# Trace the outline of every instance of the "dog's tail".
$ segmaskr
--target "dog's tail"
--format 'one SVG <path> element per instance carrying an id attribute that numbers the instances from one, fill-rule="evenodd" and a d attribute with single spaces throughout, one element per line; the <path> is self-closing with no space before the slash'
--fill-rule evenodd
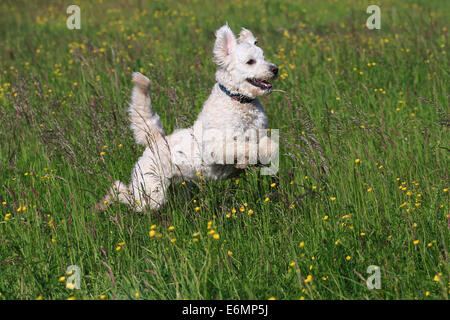
<path id="1" fill-rule="evenodd" d="M 138 144 L 149 146 L 151 142 L 158 138 L 165 136 L 165 132 L 161 125 L 159 116 L 154 112 L 153 112 L 151 107 L 150 86 L 150 80 L 142 74 L 138 72 L 134 72 L 132 75 L 132 81 L 134 82 L 134 86 L 132 90 L 131 102 L 128 110 L 131 123 L 130 126 L 133 132 L 135 140 Z"/>

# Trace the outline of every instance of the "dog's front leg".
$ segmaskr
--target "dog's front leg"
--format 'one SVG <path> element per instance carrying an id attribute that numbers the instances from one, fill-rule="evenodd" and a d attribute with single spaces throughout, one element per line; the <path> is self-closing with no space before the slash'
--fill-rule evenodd
<path id="1" fill-rule="evenodd" d="M 236 168 L 242 169 L 259 164 L 268 164 L 275 160 L 278 156 L 278 143 L 266 136 L 263 136 L 258 143 L 257 139 L 249 139 L 248 137 L 236 138 L 232 141 L 226 144 L 224 149 L 223 156 L 225 164 L 235 164 Z"/>
<path id="2" fill-rule="evenodd" d="M 274 161 L 274 160 L 278 158 L 279 149 L 279 145 L 278 142 L 273 139 L 272 139 L 267 136 L 264 136 L 260 139 L 258 147 L 259 155 L 258 162 L 261 164 L 268 164 Z"/>
<path id="3" fill-rule="evenodd" d="M 278 155 L 278 143 L 272 139 L 266 136 L 263 136 L 258 139 L 256 136 L 242 135 L 229 137 L 220 137 L 220 139 L 215 135 L 215 139 L 205 140 L 203 142 L 203 154 L 202 159 L 204 164 L 221 164 L 234 165 L 240 169 L 246 168 L 253 165 L 262 164 L 270 164 Z"/>
<path id="4" fill-rule="evenodd" d="M 261 164 L 265 165 L 275 161 L 278 157 L 278 151 L 279 147 L 277 142 L 267 136 L 263 136 L 259 141 L 259 143 L 257 144 L 247 141 L 242 144 L 238 144 L 237 151 L 237 163 L 236 167 L 242 169 L 246 168 L 252 165 Z"/>

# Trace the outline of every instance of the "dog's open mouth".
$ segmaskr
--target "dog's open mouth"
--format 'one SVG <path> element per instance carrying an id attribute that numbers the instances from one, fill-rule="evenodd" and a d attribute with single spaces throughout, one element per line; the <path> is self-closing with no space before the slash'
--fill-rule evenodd
<path id="1" fill-rule="evenodd" d="M 253 85 L 263 90 L 271 90 L 272 88 L 272 84 L 265 80 L 259 80 L 254 78 L 252 79 L 247 79 L 248 82 Z"/>

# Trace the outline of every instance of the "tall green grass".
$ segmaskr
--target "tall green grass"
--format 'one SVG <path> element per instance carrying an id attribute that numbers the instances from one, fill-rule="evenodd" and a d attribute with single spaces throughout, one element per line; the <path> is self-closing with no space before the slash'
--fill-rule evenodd
<path id="1" fill-rule="evenodd" d="M 0 203 L 0 299 L 101 299 L 312 299 L 449 299 L 449 117 L 448 102 L 449 86 L 448 35 L 450 7 L 447 1 L 382 1 L 381 6 L 382 30 L 367 30 L 366 1 L 259 1 L 188 1 L 80 1 L 82 30 L 67 30 L 66 23 L 68 2 L 4 1 L 0 5 Z M 192 124 L 215 81 L 211 54 L 214 31 L 227 21 L 236 33 L 242 26 L 254 31 L 267 59 L 280 66 L 280 78 L 274 86 L 281 91 L 261 99 L 272 128 L 280 129 L 280 169 L 275 177 L 261 176 L 255 167 L 236 179 L 172 186 L 169 191 L 170 202 L 161 211 L 139 214 L 117 203 L 101 214 L 91 208 L 105 193 L 113 180 L 129 181 L 133 165 L 144 150 L 133 142 L 126 114 L 130 93 L 132 71 L 141 71 L 151 79 L 153 104 L 168 132 Z M 71 264 L 81 267 L 81 290 L 66 289 L 65 271 Z M 379 265 L 381 272 L 381 290 L 368 290 L 365 281 L 369 265 Z"/>

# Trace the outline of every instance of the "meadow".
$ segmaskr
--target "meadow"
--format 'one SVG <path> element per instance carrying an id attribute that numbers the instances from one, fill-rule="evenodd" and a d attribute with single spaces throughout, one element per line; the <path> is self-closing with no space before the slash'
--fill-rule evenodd
<path id="1" fill-rule="evenodd" d="M 448 299 L 450 289 L 449 126 L 449 41 L 450 2 L 433 0 L 367 2 L 354 0 L 328 1 L 232 1 L 78 1 L 81 12 L 81 30 L 68 30 L 66 8 L 72 3 L 65 1 L 4 1 L 0 3 L 0 299 L 420 299 Z M 172 185 L 169 191 L 170 201 L 162 210 L 139 214 L 120 204 L 114 204 L 102 214 L 91 209 L 115 180 L 129 182 L 132 168 L 144 148 L 134 143 L 126 111 L 132 85 L 131 73 L 138 70 L 151 78 L 153 104 L 167 132 L 192 124 L 215 82 L 212 55 L 214 31 L 227 22 L 236 34 L 244 26 L 256 35 L 267 59 L 280 67 L 279 78 L 273 83 L 277 91 L 261 99 L 272 129 L 280 129 L 280 168 L 275 176 L 260 176 L 258 167 L 249 169 L 240 177 L 222 181 Z M 378 4 L 381 9 L 381 30 L 369 30 L 366 26 L 368 4 Z M 379 267 L 382 288 L 369 290 L 366 284 L 371 264 Z M 73 289 L 68 266 L 79 267 L 80 289 Z"/>

